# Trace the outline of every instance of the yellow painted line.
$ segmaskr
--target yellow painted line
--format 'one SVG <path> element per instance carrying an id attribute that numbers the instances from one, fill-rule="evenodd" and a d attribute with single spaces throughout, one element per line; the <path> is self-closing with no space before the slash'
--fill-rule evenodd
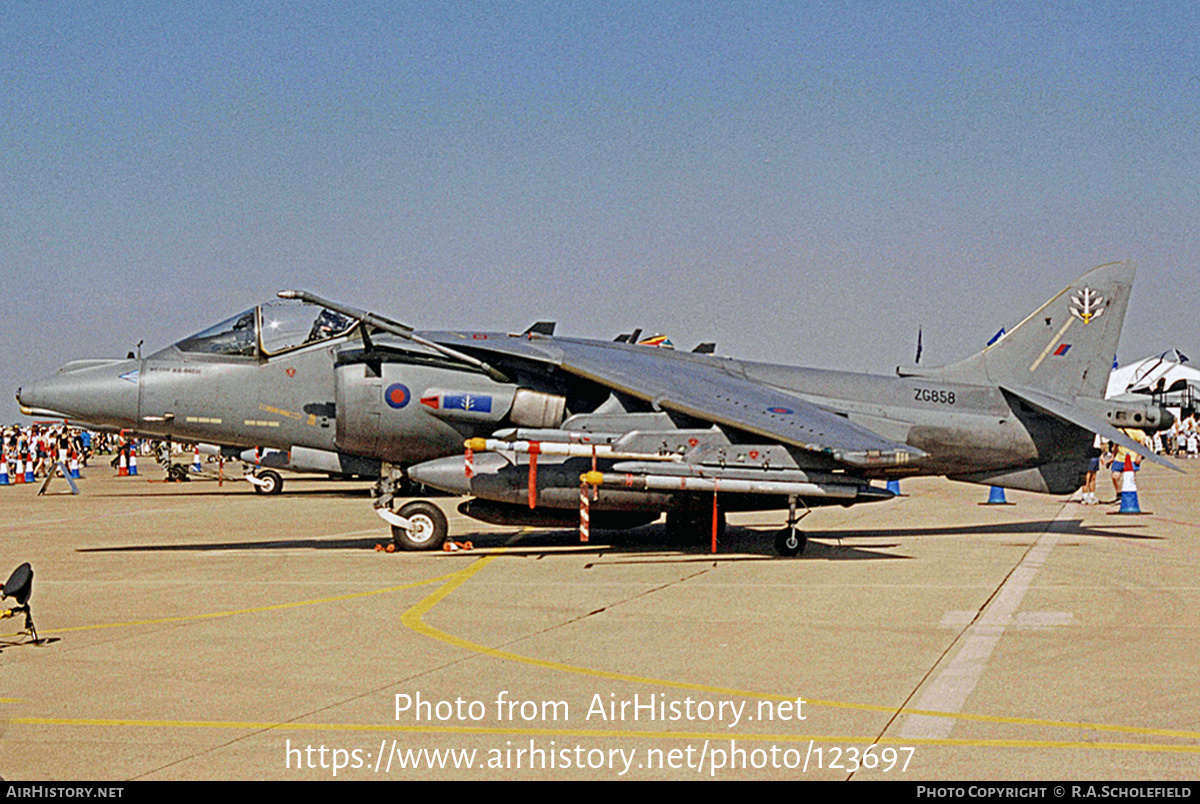
<path id="1" fill-rule="evenodd" d="M 1200 745 L 1086 741 L 965 738 L 910 739 L 864 735 L 735 734 L 702 732 L 452 726 L 408 726 L 381 724 L 125 719 L 27 717 L 9 719 L 10 723 L 34 726 L 177 728 L 292 731 L 383 732 L 418 734 L 561 736 L 584 736 L 598 738 L 702 739 L 857 744 L 993 747 L 1000 748 L 1082 748 L 1102 750 L 1200 754 Z M 425 636 L 477 654 L 538 667 L 604 679 L 724 695 L 770 700 L 793 700 L 795 696 L 775 694 L 674 681 L 594 669 L 545 660 L 488 647 L 441 631 L 424 623 L 423 616 L 488 565 L 497 556 L 487 556 L 454 573 L 394 587 L 353 594 L 223 612 L 120 624 L 107 624 L 59 630 L 66 631 L 206 619 L 357 599 L 444 581 L 440 587 L 405 612 L 400 619 L 409 628 Z M 1200 739 L 1198 732 L 1118 726 L 1105 724 L 902 709 L 899 714 L 920 714 L 980 722 L 1117 732 L 1169 738 Z M 824 700 L 804 700 L 807 705 L 895 714 L 895 707 Z M 0 699 L 11 703 L 17 699 Z"/>
<path id="2" fill-rule="evenodd" d="M 610 680 L 716 694 L 767 700 L 793 700 L 798 696 L 767 693 L 668 680 L 582 667 L 527 656 L 482 645 L 447 633 L 426 624 L 422 619 L 434 606 L 488 565 L 496 556 L 488 556 L 452 575 L 446 583 L 404 613 L 401 618 L 403 624 L 427 637 L 485 656 L 552 670 Z M 1075 729 L 1135 734 L 1158 737 L 1200 740 L 1200 732 L 1179 730 L 1121 726 L 1107 724 L 944 712 L 886 706 L 804 698 L 805 704 L 811 706 L 891 714 L 927 715 L 974 722 Z M 929 740 L 927 744 L 964 745 L 982 745 L 984 741 L 974 740 L 960 741 L 948 740 Z M 915 740 L 899 740 L 908 745 Z M 1097 743 L 1086 743 L 1091 746 L 1101 745 Z"/>
<path id="3" fill-rule="evenodd" d="M 192 615 L 185 615 L 147 620 L 97 624 L 55 629 L 41 629 L 38 634 L 56 634 L 101 629 L 161 624 L 215 619 L 247 614 L 275 611 L 314 605 L 358 599 L 410 589 L 437 582 L 453 579 L 454 574 L 435 577 L 402 585 L 343 595 L 249 608 Z"/>
<path id="4" fill-rule="evenodd" d="M 271 413 L 293 419 L 299 421 L 305 421 L 305 414 L 276 408 L 265 404 L 259 404 L 259 411 Z"/>

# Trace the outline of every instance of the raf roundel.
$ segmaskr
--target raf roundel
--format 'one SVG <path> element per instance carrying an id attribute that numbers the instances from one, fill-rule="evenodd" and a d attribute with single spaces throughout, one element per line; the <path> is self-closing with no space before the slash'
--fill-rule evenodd
<path id="1" fill-rule="evenodd" d="M 401 409 L 405 407 L 411 398 L 411 394 L 408 388 L 404 384 L 397 383 L 389 386 L 385 391 L 384 398 L 389 407 L 396 409 Z"/>

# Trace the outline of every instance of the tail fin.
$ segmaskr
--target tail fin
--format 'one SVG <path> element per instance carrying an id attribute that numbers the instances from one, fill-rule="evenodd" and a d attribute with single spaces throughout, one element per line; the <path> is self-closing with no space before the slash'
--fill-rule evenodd
<path id="1" fill-rule="evenodd" d="M 1102 399 L 1114 359 L 1135 272 L 1132 262 L 1115 262 L 1099 266 L 1086 273 L 981 352 L 960 362 L 926 373 L 957 382 L 1025 387 L 1069 399 L 1078 396 Z"/>

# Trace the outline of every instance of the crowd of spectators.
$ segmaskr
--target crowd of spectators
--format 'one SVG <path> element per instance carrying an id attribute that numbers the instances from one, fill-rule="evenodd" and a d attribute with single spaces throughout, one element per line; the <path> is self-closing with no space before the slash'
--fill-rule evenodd
<path id="1" fill-rule="evenodd" d="M 19 472 L 25 477 L 43 478 L 50 472 L 55 471 L 60 461 L 69 467 L 73 464 L 81 468 L 87 466 L 97 455 L 108 454 L 116 455 L 126 441 L 117 433 L 95 432 L 61 423 L 16 424 L 2 429 L 2 451 L 9 477 L 13 478 Z M 141 441 L 129 440 L 130 448 L 142 453 L 148 446 Z"/>
<path id="2" fill-rule="evenodd" d="M 73 459 L 82 467 L 97 447 L 97 437 L 88 431 L 61 424 L 34 423 L 30 425 L 14 425 L 3 430 L 3 456 L 10 476 L 19 472 L 27 476 L 31 473 L 35 478 L 44 477 L 56 467 L 58 461 L 69 462 Z"/>
<path id="3" fill-rule="evenodd" d="M 55 472 L 60 461 L 70 470 L 87 467 L 103 455 L 115 470 L 121 465 L 120 457 L 123 452 L 127 462 L 130 455 L 149 457 L 163 464 L 167 463 L 166 443 L 126 436 L 113 432 L 91 431 L 57 422 L 39 422 L 31 424 L 16 424 L 0 429 L 2 452 L 10 483 L 20 482 L 31 476 L 35 479 L 44 478 L 50 472 Z M 193 445 L 175 442 L 170 445 L 172 455 L 190 451 Z"/>
<path id="4" fill-rule="evenodd" d="M 1178 457 L 1200 458 L 1200 423 L 1197 419 L 1196 413 L 1192 412 L 1188 417 L 1181 416 L 1168 431 L 1155 435 L 1156 440 L 1155 445 L 1157 451 Z M 1161 440 L 1161 449 L 1158 445 Z"/>

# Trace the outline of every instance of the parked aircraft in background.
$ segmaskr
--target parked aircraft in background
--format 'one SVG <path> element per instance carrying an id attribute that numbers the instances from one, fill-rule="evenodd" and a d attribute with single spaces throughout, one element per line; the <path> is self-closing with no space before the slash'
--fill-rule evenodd
<path id="1" fill-rule="evenodd" d="M 593 527 L 634 527 L 666 514 L 668 536 L 683 538 L 722 530 L 727 510 L 787 510 L 787 525 L 775 539 L 779 552 L 796 555 L 806 542 L 796 523 L 809 507 L 886 500 L 893 495 L 870 481 L 924 475 L 1047 493 L 1067 493 L 1078 487 L 1097 433 L 1167 466 L 1117 428 L 1151 431 L 1171 426 L 1172 418 L 1154 399 L 1106 402 L 1103 398 L 1135 272 L 1129 263 L 1110 263 L 1088 272 L 978 354 L 943 368 L 900 368 L 895 378 L 718 358 L 707 343 L 693 353 L 635 344 L 636 335 L 613 342 L 555 337 L 553 324 L 543 322 L 519 334 L 470 331 L 420 333 L 387 318 L 293 290 L 140 360 L 75 361 L 50 378 L 20 389 L 18 399 L 28 410 L 186 440 L 323 451 L 344 466 L 379 460 L 383 466 L 375 504 L 400 547 L 436 549 L 447 536 L 447 521 L 438 507 L 420 500 L 391 511 L 397 482 L 407 479 L 474 498 L 459 506 L 463 513 L 489 522 L 557 526 L 573 520 L 585 495 Z"/>
<path id="2" fill-rule="evenodd" d="M 281 472 L 289 472 L 305 474 L 318 473 L 340 478 L 360 477 L 375 478 L 379 476 L 381 465 L 379 461 L 343 455 L 328 451 L 299 446 L 288 449 L 232 446 L 223 446 L 202 443 L 197 445 L 198 452 L 206 456 L 219 456 L 222 460 L 237 461 L 244 467 L 243 479 L 251 483 L 257 493 L 268 494 L 279 494 L 283 491 L 284 481 Z M 183 469 L 183 464 L 175 464 L 178 468 Z"/>
<path id="3" fill-rule="evenodd" d="M 1200 396 L 1200 371 L 1190 365 L 1187 357 L 1174 348 L 1157 356 L 1143 359 L 1118 367 L 1114 366 L 1107 385 L 1106 399 L 1133 400 L 1150 396 L 1171 410 L 1177 416 L 1187 417 L 1195 412 L 1197 407 L 1196 401 Z"/>

